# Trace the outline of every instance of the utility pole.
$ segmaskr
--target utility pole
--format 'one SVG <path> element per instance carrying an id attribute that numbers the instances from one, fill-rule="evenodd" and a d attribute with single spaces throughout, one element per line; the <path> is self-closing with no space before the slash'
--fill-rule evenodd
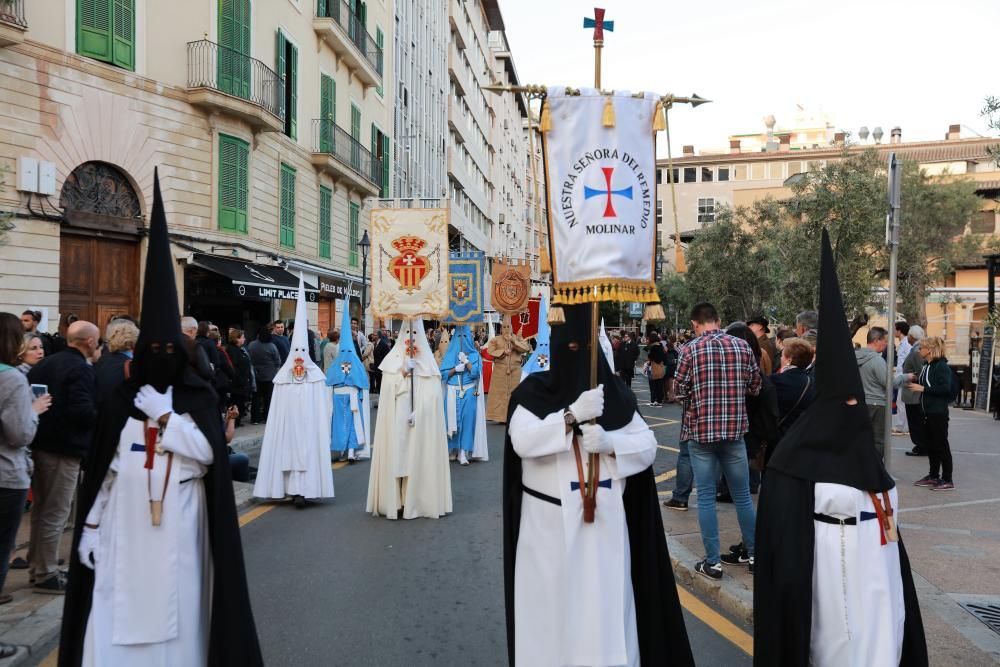
<path id="1" fill-rule="evenodd" d="M 884 462 L 886 470 L 890 470 L 891 454 L 891 439 L 893 384 L 895 376 L 895 360 L 894 331 L 896 319 L 897 289 L 897 265 L 900 230 L 900 200 L 902 176 L 902 163 L 897 159 L 896 152 L 891 152 L 888 159 L 888 211 L 886 219 L 886 244 L 889 250 L 890 263 L 889 268 L 890 281 L 887 308 L 887 329 L 890 343 L 887 347 L 887 408 L 885 417 Z"/>

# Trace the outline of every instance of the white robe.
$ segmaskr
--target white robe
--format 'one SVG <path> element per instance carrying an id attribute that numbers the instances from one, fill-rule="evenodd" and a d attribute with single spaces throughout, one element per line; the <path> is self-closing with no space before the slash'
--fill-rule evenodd
<path id="1" fill-rule="evenodd" d="M 815 546 L 813 574 L 813 600 L 810 663 L 818 667 L 888 667 L 898 665 L 901 658 L 905 613 L 898 545 L 895 541 L 881 545 L 879 521 L 870 518 L 851 527 L 815 521 Z M 815 483 L 814 511 L 836 518 L 859 517 L 861 511 L 874 513 L 875 509 L 868 494 L 851 487 L 836 484 Z M 898 518 L 898 500 L 895 487 L 889 491 L 890 502 Z M 845 588 L 843 572 L 847 573 Z"/>
<path id="2" fill-rule="evenodd" d="M 520 667 L 582 667 L 639 666 L 639 650 L 630 566 L 630 551 L 622 497 L 626 478 L 647 468 L 656 457 L 656 438 L 637 412 L 626 427 L 606 434 L 613 444 L 616 456 L 600 455 L 600 480 L 611 480 L 612 488 L 599 487 L 594 524 L 583 524 L 581 492 L 570 488 L 578 479 L 571 433 L 566 433 L 562 410 L 551 414 L 543 420 L 519 405 L 513 413 L 508 432 L 515 451 L 522 459 L 522 482 L 526 487 L 561 500 L 561 507 L 524 493 L 515 568 L 515 663 Z M 588 463 L 586 452 L 581 451 L 586 476 Z"/>
<path id="3" fill-rule="evenodd" d="M 253 493 L 255 497 L 280 499 L 289 496 L 299 495 L 309 499 L 334 497 L 334 486 L 330 456 L 332 408 L 332 391 L 325 383 L 325 378 L 320 373 L 320 379 L 296 383 L 275 384 L 260 455 L 259 467 Z"/>
<path id="4" fill-rule="evenodd" d="M 487 435 L 484 383 L 483 374 L 480 373 L 478 384 L 477 411 L 473 451 L 469 458 L 483 462 L 489 462 L 489 457 Z"/>
<path id="5" fill-rule="evenodd" d="M 117 453 L 97 499 L 86 521 L 99 526 L 99 542 L 95 554 L 95 580 L 92 605 L 85 636 L 82 665 L 99 667 L 120 666 L 167 667 L 179 665 L 205 665 L 208 657 L 213 567 L 209 543 L 203 477 L 214 456 L 210 445 L 189 415 L 171 415 L 160 444 L 174 453 L 171 473 L 163 503 L 161 526 L 151 526 L 149 486 L 155 499 L 160 497 L 164 485 L 168 456 L 156 455 L 149 484 L 145 465 L 144 422 L 130 418 L 122 432 Z"/>

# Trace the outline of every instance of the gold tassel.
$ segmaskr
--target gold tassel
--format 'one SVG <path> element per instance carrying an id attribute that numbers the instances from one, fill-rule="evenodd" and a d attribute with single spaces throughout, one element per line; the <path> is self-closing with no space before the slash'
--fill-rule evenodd
<path id="1" fill-rule="evenodd" d="M 675 273 L 687 273 L 687 268 L 685 256 L 683 249 L 678 245 L 675 249 L 676 252 L 675 257 Z"/>
<path id="2" fill-rule="evenodd" d="M 646 320 L 661 321 L 666 319 L 665 311 L 660 303 L 648 303 L 645 308 L 644 317 Z"/>
<path id="3" fill-rule="evenodd" d="M 551 266 L 549 253 L 547 248 L 541 246 L 538 250 L 540 265 L 540 274 L 547 274 L 551 273 Z"/>
<path id="4" fill-rule="evenodd" d="M 545 100 L 542 105 L 541 113 L 539 123 L 539 131 L 543 133 L 547 132 L 551 130 L 551 114 L 549 108 L 549 104 L 547 100 Z"/>
<path id="5" fill-rule="evenodd" d="M 662 101 L 658 101 L 654 112 L 653 125 L 653 131 L 662 131 L 666 129 L 665 110 Z"/>
<path id="6" fill-rule="evenodd" d="M 558 325 L 563 324 L 566 322 L 564 310 L 561 306 L 557 304 L 549 307 L 547 321 L 550 325 Z"/>
<path id="7" fill-rule="evenodd" d="M 614 108 L 611 96 L 606 96 L 602 117 L 602 123 L 604 128 L 611 128 L 615 127 L 615 115 Z"/>

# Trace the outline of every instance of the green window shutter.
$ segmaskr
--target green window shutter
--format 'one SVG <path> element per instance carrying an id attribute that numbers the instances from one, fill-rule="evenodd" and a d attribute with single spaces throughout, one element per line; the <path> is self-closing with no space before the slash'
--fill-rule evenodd
<path id="1" fill-rule="evenodd" d="M 324 186 L 320 186 L 319 241 L 319 257 L 329 259 L 331 256 L 331 248 L 330 244 L 331 226 L 332 191 Z"/>
<path id="2" fill-rule="evenodd" d="M 361 112 L 359 108 L 352 103 L 351 108 L 351 136 L 354 140 L 351 146 L 351 165 L 356 170 L 361 170 L 361 147 L 360 140 Z"/>
<path id="3" fill-rule="evenodd" d="M 320 132 L 320 152 L 327 153 L 333 153 L 333 128 L 335 120 L 335 108 L 334 104 L 335 96 L 335 81 L 330 77 L 326 75 L 321 75 Z"/>
<path id="4" fill-rule="evenodd" d="M 81 55 L 108 62 L 112 60 L 112 0 L 77 0 L 77 52 Z"/>
<path id="5" fill-rule="evenodd" d="M 297 138 L 297 48 L 291 45 L 290 52 L 290 78 L 291 82 L 290 109 L 287 111 L 290 116 L 290 136 L 293 140 Z"/>
<path id="6" fill-rule="evenodd" d="M 218 15 L 219 50 L 217 60 L 219 90 L 244 98 L 249 98 L 250 78 L 250 0 L 219 0 Z"/>
<path id="7" fill-rule="evenodd" d="M 329 16 L 328 7 L 328 0 L 318 0 L 317 5 L 317 17 L 325 17 Z M 340 1 L 338 0 L 332 0 L 335 1 Z"/>
<path id="8" fill-rule="evenodd" d="M 284 36 L 280 29 L 276 33 L 276 63 L 275 70 L 279 78 L 283 80 L 286 90 L 289 83 L 285 78 L 286 74 L 285 63 L 286 41 Z M 286 117 L 285 101 L 286 97 L 283 94 L 279 96 L 279 115 Z"/>
<path id="9" fill-rule="evenodd" d="M 295 242 L 295 179 L 296 173 L 295 169 L 281 162 L 280 189 L 280 221 L 279 240 L 281 245 L 294 248 Z"/>
<path id="10" fill-rule="evenodd" d="M 384 36 L 381 28 L 376 27 L 376 44 L 378 48 L 377 57 L 377 71 L 380 76 L 383 74 L 384 50 L 383 52 L 384 44 Z M 383 86 L 380 80 L 380 82 L 376 89 L 378 95 L 383 96 Z"/>
<path id="11" fill-rule="evenodd" d="M 358 252 L 357 245 L 359 238 L 359 229 L 360 205 L 354 202 L 350 202 L 349 207 L 349 227 L 348 232 L 349 264 L 353 267 L 358 266 Z"/>
<path id="12" fill-rule="evenodd" d="M 391 151 L 390 138 L 383 134 L 382 168 L 381 198 L 390 198 L 390 159 Z"/>
<path id="13" fill-rule="evenodd" d="M 225 135 L 219 135 L 219 229 L 247 234 L 248 166 L 249 146 L 247 142 Z"/>
<path id="14" fill-rule="evenodd" d="M 112 54 L 112 63 L 125 69 L 134 70 L 135 59 L 134 54 L 134 30 L 135 0 L 113 0 L 112 33 L 113 37 Z"/>

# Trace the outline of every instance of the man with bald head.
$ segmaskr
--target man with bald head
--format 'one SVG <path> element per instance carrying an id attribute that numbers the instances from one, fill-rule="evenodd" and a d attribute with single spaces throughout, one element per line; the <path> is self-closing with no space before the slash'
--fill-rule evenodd
<path id="1" fill-rule="evenodd" d="M 65 574 L 58 569 L 59 542 L 69 516 L 79 476 L 81 462 L 89 450 L 97 417 L 96 382 L 92 364 L 99 356 L 99 328 L 92 323 L 80 320 L 71 324 L 67 331 L 67 349 L 44 359 L 31 369 L 28 376 L 30 383 L 46 385 L 52 398 L 52 408 L 40 417 L 35 439 L 31 444 L 35 468 L 32 482 L 33 500 L 28 558 L 30 578 L 37 593 L 64 595 L 66 586 Z"/>

